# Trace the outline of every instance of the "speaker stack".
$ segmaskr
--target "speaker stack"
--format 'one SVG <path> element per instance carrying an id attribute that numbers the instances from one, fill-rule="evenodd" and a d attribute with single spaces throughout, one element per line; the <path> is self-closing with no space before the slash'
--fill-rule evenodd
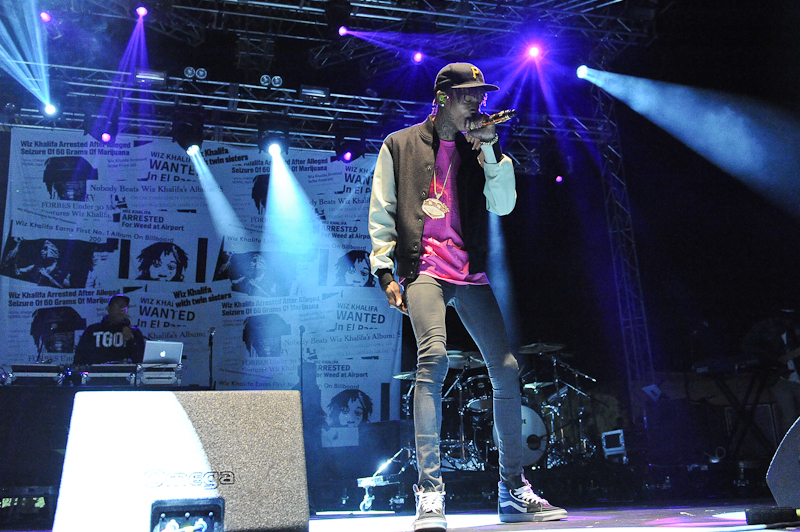
<path id="1" fill-rule="evenodd" d="M 309 516 L 300 393 L 295 391 L 210 391 L 184 392 L 140 391 L 92 391 L 76 393 L 67 444 L 53 532 L 162 530 L 172 521 L 180 528 L 202 519 L 210 531 L 308 531 Z"/>

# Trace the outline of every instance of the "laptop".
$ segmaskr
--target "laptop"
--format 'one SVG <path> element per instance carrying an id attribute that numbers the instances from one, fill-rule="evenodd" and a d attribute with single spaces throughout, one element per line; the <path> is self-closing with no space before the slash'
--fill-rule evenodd
<path id="1" fill-rule="evenodd" d="M 143 358 L 143 364 L 181 364 L 183 347 L 183 342 L 156 341 L 146 340 Z"/>

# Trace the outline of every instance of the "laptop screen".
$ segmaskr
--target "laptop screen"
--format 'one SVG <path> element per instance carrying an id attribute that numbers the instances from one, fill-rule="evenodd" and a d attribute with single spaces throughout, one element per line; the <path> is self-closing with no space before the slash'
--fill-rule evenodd
<path id="1" fill-rule="evenodd" d="M 183 342 L 156 341 L 146 340 L 143 360 L 143 364 L 180 364 L 182 356 L 183 346 Z"/>

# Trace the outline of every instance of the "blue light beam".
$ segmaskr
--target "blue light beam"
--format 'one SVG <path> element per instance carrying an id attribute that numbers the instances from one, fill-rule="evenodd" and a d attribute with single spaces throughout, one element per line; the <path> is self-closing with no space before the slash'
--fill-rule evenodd
<path id="1" fill-rule="evenodd" d="M 49 76 L 46 67 L 48 58 L 46 44 L 42 31 L 40 13 L 33 0 L 20 0 L 22 1 L 4 3 L 3 10 L 5 15 L 0 23 L 0 67 L 4 70 L 42 103 L 50 104 Z"/>
<path id="2" fill-rule="evenodd" d="M 216 232 L 221 238 L 226 237 L 238 242 L 247 235 L 247 231 L 243 226 L 204 159 L 201 153 L 196 153 L 190 157 L 196 171 Z"/>
<path id="3" fill-rule="evenodd" d="M 319 247 L 320 239 L 321 225 L 308 197 L 285 162 L 282 153 L 272 154 L 272 161 L 265 216 L 263 243 L 270 241 L 275 245 L 287 252 L 298 251 L 298 247 L 313 249 Z"/>
<path id="4" fill-rule="evenodd" d="M 800 149 L 800 123 L 786 112 L 758 101 L 742 96 L 633 77 L 586 68 L 580 69 L 585 79 L 596 85 L 672 135 L 691 149 L 724 171 L 740 180 L 749 187 L 794 214 L 800 214 Z"/>
<path id="5" fill-rule="evenodd" d="M 309 198 L 286 163 L 283 154 L 278 153 L 272 156 L 272 160 L 260 250 L 265 261 L 267 271 L 272 272 L 273 277 L 291 277 L 291 295 L 301 295 L 305 293 L 313 293 L 319 282 L 315 268 L 320 250 L 334 249 L 335 240 L 324 227 L 320 218 Z"/>

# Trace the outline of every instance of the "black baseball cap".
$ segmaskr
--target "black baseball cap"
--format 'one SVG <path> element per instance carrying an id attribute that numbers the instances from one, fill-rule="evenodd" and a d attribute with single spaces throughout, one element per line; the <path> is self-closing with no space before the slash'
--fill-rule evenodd
<path id="1" fill-rule="evenodd" d="M 130 299 L 128 296 L 121 294 L 115 294 L 109 298 L 108 303 L 109 307 L 115 300 L 119 299 L 123 301 L 124 301 L 126 307 L 130 306 Z"/>
<path id="2" fill-rule="evenodd" d="M 450 63 L 441 69 L 438 74 L 435 82 L 434 91 L 450 89 L 456 89 L 477 88 L 486 91 L 496 91 L 500 88 L 495 85 L 485 83 L 483 73 L 475 66 L 469 63 Z"/>

